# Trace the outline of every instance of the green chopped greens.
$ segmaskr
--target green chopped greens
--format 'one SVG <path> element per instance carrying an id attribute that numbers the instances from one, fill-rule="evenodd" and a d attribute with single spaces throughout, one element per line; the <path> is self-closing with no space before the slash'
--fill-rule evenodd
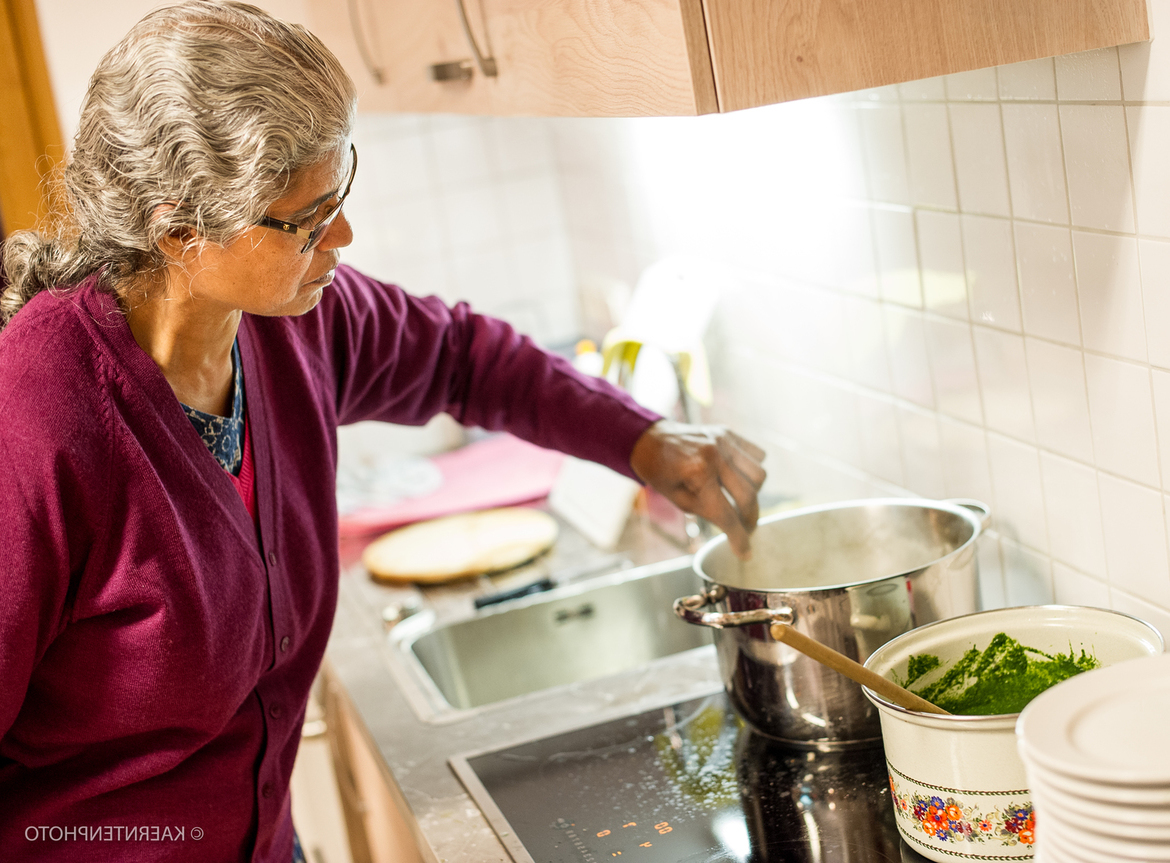
<path id="1" fill-rule="evenodd" d="M 917 656 L 912 655 L 909 659 L 907 680 L 904 686 L 911 684 L 934 669 L 940 666 L 941 662 L 937 656 L 926 654 Z"/>
<path id="2" fill-rule="evenodd" d="M 1054 685 L 1079 673 L 1100 667 L 1099 660 L 1082 650 L 1077 657 L 1071 647 L 1068 653 L 1052 655 L 1024 645 L 1003 633 L 998 633 L 983 652 L 974 646 L 936 680 L 911 691 L 953 714 L 966 715 L 990 715 L 1018 713 L 1037 695 Z M 942 664 L 937 656 L 925 654 L 909 657 L 906 680 L 894 680 L 906 688 Z"/>

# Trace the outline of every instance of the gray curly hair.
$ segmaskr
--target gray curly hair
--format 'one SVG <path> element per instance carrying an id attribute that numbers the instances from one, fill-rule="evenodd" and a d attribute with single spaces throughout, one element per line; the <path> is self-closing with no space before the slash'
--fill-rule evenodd
<path id="1" fill-rule="evenodd" d="M 85 97 L 71 157 L 53 184 L 51 214 L 40 231 L 16 231 L 4 245 L 3 263 L 10 283 L 0 296 L 2 326 L 39 290 L 68 289 L 97 271 L 104 287 L 122 294 L 143 277 L 160 271 L 165 263 L 158 241 L 172 232 L 182 232 L 196 242 L 225 243 L 256 222 L 287 189 L 294 175 L 344 144 L 352 129 L 356 98 L 354 84 L 327 46 L 303 27 L 279 21 L 256 7 L 229 0 L 191 0 L 149 13 L 99 62 Z"/>

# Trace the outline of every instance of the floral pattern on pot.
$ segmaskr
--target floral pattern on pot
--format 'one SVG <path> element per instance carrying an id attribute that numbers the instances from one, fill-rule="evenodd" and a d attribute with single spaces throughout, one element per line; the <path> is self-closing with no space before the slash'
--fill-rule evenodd
<path id="1" fill-rule="evenodd" d="M 1035 818 L 1031 802 L 1004 801 L 1001 795 L 986 795 L 992 797 L 1001 796 L 1001 805 L 974 802 L 962 795 L 966 793 L 956 789 L 919 789 L 903 790 L 891 772 L 890 787 L 895 811 L 900 821 L 936 848 L 938 842 L 953 846 L 968 843 L 991 844 L 1002 848 L 1014 846 L 1027 856 L 1031 856 L 1031 848 L 1035 840 Z M 977 852 L 971 855 L 959 853 L 954 856 L 979 858 L 987 856 Z M 1017 856 L 1001 857 L 992 855 L 987 859 L 1011 859 Z"/>

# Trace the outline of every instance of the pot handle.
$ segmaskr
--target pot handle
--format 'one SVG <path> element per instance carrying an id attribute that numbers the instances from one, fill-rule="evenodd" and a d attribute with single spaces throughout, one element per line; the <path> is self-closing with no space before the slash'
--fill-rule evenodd
<path id="1" fill-rule="evenodd" d="M 986 531 L 989 527 L 991 516 L 990 509 L 988 505 L 976 499 L 956 498 L 948 499 L 945 502 L 955 506 L 959 506 L 973 511 L 981 518 L 981 532 Z"/>
<path id="2" fill-rule="evenodd" d="M 674 603 L 673 608 L 676 615 L 685 622 L 696 625 L 708 626 L 718 629 L 764 623 L 779 623 L 792 624 L 794 620 L 792 608 L 765 608 L 734 612 L 700 612 L 703 606 L 719 601 L 726 595 L 726 589 L 721 585 L 716 585 L 702 593 L 677 599 Z"/>

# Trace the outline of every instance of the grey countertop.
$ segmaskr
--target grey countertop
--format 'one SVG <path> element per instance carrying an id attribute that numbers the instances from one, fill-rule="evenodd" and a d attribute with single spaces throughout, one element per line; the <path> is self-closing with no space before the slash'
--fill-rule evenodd
<path id="1" fill-rule="evenodd" d="M 512 859 L 447 762 L 452 756 L 501 747 L 648 710 L 717 690 L 721 687 L 713 647 L 701 647 L 656 660 L 649 665 L 609 677 L 565 685 L 467 710 L 437 709 L 414 666 L 387 635 L 381 612 L 389 604 L 421 600 L 437 624 L 472 616 L 474 597 L 516 586 L 544 575 L 603 561 L 606 556 L 563 522 L 556 547 L 539 561 L 519 571 L 419 590 L 375 584 L 359 561 L 361 542 L 343 542 L 340 598 L 326 659 L 335 678 L 344 686 L 384 764 L 385 769 L 425 859 L 439 863 L 479 863 Z M 654 565 L 673 560 L 675 566 L 687 563 L 679 545 L 667 539 L 645 516 L 634 515 L 617 549 L 633 568 L 609 575 L 602 574 L 559 589 L 569 593 L 603 581 L 629 578 Z M 539 601 L 540 596 L 515 601 Z"/>

